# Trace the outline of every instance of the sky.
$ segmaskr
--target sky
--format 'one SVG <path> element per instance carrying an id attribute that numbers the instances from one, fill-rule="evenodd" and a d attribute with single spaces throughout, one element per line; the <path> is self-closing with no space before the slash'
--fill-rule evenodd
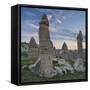
<path id="1" fill-rule="evenodd" d="M 39 24 L 44 13 L 45 14 L 46 14 L 48 18 L 49 22 L 49 28 L 51 41 L 52 41 L 54 46 L 56 47 L 54 48 L 61 49 L 64 42 L 66 42 L 67 45 L 69 49 L 77 49 L 77 42 L 76 38 L 80 30 L 81 32 L 82 30 L 83 38 L 83 48 L 85 48 L 85 11 L 70 10 L 54 9 L 48 9 L 38 8 L 34 8 L 22 7 L 21 10 L 21 42 L 28 42 L 26 43 L 30 42 L 31 37 L 34 37 L 36 41 L 37 44 L 39 44 L 39 34 L 38 36 L 39 28 Z"/>

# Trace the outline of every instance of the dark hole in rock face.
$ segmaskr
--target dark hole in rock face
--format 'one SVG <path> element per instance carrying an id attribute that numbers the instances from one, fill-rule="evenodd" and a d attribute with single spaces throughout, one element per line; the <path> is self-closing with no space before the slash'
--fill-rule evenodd
<path id="1" fill-rule="evenodd" d="M 58 65 L 58 61 L 54 61 L 52 62 L 54 66 L 57 66 Z"/>

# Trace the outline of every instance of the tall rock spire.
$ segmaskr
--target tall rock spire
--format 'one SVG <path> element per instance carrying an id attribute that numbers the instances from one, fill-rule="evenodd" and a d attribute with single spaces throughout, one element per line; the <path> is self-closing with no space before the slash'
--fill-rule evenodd
<path id="1" fill-rule="evenodd" d="M 83 36 L 81 30 L 77 36 L 77 46 L 78 50 L 82 50 L 83 47 L 82 46 Z"/>
<path id="2" fill-rule="evenodd" d="M 83 40 L 83 36 L 81 31 L 80 31 L 77 37 L 77 39 Z"/>
<path id="3" fill-rule="evenodd" d="M 43 40 L 50 40 L 49 27 L 49 22 L 47 17 L 46 14 L 43 14 L 40 24 L 39 31 L 39 41 Z M 40 43 L 41 42 L 39 42 L 39 43 Z"/>
<path id="4" fill-rule="evenodd" d="M 40 57 L 39 55 L 40 61 L 40 66 L 39 71 L 41 76 L 46 77 L 51 77 L 55 75 L 55 73 L 53 72 L 55 72 L 53 68 L 52 59 L 51 43 L 50 39 L 49 28 L 49 24 L 48 19 L 46 15 L 47 14 L 44 14 L 41 20 L 39 30 L 39 38 L 40 52 Z"/>

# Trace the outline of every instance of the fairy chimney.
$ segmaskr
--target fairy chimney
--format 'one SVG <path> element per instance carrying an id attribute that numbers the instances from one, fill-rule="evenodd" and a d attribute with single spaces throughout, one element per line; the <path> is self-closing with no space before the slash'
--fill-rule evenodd
<path id="1" fill-rule="evenodd" d="M 38 47 L 36 42 L 34 38 L 35 37 L 32 37 L 29 44 L 29 48 L 37 48 Z"/>
<path id="2" fill-rule="evenodd" d="M 77 46 L 78 50 L 82 50 L 83 46 L 82 47 L 83 36 L 81 30 L 77 36 Z"/>
<path id="3" fill-rule="evenodd" d="M 39 37 L 40 51 L 40 57 L 39 55 L 40 59 L 40 66 L 39 71 L 41 76 L 48 77 L 48 78 L 54 76 L 54 73 L 52 61 L 51 45 L 50 37 L 49 28 L 49 22 L 47 17 L 46 14 L 44 14 L 41 20 L 39 30 Z"/>
<path id="4" fill-rule="evenodd" d="M 30 40 L 29 45 L 29 57 L 35 59 L 33 58 L 38 58 L 39 53 L 38 49 L 39 51 L 38 46 L 33 36 Z"/>
<path id="5" fill-rule="evenodd" d="M 62 50 L 68 50 L 68 48 L 65 42 L 64 41 L 62 48 Z"/>

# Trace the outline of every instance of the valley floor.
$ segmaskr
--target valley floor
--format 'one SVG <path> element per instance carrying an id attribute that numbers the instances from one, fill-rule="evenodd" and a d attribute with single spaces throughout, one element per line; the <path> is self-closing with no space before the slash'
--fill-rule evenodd
<path id="1" fill-rule="evenodd" d="M 76 72 L 72 73 L 72 74 L 68 72 L 68 73 L 61 76 L 59 75 L 57 75 L 51 78 L 47 78 L 41 77 L 35 73 L 32 72 L 28 69 L 22 69 L 21 72 L 21 82 L 36 82 L 49 81 L 55 81 L 66 80 L 70 80 L 81 79 L 85 79 L 85 73 L 83 72 Z"/>

